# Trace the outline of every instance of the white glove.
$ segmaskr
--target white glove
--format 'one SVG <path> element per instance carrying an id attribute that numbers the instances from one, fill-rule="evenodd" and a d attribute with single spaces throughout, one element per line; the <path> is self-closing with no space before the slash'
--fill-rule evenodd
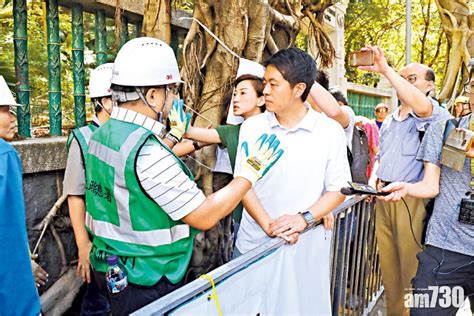
<path id="1" fill-rule="evenodd" d="M 271 167 L 278 161 L 283 153 L 283 149 L 277 150 L 280 142 L 273 133 L 270 137 L 266 134 L 262 134 L 253 147 L 249 155 L 248 145 L 246 141 L 243 142 L 241 146 L 241 168 L 236 177 L 242 177 L 247 179 L 253 184 L 259 179 L 266 174 Z"/>

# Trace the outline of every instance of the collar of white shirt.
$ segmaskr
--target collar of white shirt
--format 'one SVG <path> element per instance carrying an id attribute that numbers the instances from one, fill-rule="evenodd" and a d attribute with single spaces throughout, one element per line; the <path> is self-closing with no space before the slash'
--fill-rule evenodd
<path id="1" fill-rule="evenodd" d="M 114 107 L 111 116 L 111 118 L 121 121 L 132 123 L 141 126 L 154 133 L 158 138 L 162 139 L 166 131 L 166 127 L 161 123 L 149 117 L 132 110 L 119 107 Z"/>
<path id="2" fill-rule="evenodd" d="M 288 129 L 282 126 L 281 125 L 276 117 L 275 113 L 271 112 L 265 112 L 271 128 L 278 127 L 285 130 L 291 131 L 295 131 L 299 129 L 303 129 L 309 131 L 309 132 L 313 131 L 314 128 L 318 118 L 318 113 L 315 111 L 310 107 L 308 108 L 305 103 L 305 105 L 308 110 L 306 114 L 301 121 L 297 123 L 294 127 Z"/>
<path id="3" fill-rule="evenodd" d="M 93 118 L 93 123 L 95 123 L 99 128 L 102 124 L 96 115 L 94 115 Z"/>

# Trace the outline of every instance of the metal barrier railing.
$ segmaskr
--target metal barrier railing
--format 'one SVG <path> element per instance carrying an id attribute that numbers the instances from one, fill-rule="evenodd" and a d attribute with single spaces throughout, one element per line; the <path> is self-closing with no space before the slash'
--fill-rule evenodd
<path id="1" fill-rule="evenodd" d="M 351 207 L 347 207 L 336 214 L 332 253 L 332 275 L 331 279 L 332 307 L 333 315 L 356 315 L 367 314 L 371 309 L 383 291 L 379 262 L 378 251 L 375 235 L 375 221 L 373 204 L 361 199 Z"/>
<path id="2" fill-rule="evenodd" d="M 375 235 L 375 228 L 373 203 L 366 202 L 365 197 L 358 196 L 344 202 L 334 211 L 335 217 L 335 226 L 333 230 L 332 249 L 331 289 L 333 309 L 333 315 L 366 315 L 372 310 L 383 291 Z M 211 288 L 210 282 L 202 279 L 197 279 L 192 282 L 138 310 L 132 315 L 165 315 L 183 304 L 192 300 Z M 285 244 L 284 240 L 275 238 L 269 242 L 258 247 L 208 273 L 216 285 L 227 278 L 249 266 Z M 314 226 L 308 228 L 302 233 L 315 228 Z"/>

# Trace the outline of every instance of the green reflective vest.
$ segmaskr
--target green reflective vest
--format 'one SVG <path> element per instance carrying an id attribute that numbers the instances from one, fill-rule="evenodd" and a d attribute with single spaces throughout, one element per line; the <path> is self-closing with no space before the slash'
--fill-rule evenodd
<path id="1" fill-rule="evenodd" d="M 92 123 L 85 126 L 78 128 L 74 129 L 70 134 L 67 142 L 67 146 L 68 152 L 71 143 L 74 138 L 75 138 L 78 143 L 79 146 L 82 154 L 83 161 L 85 162 L 85 155 L 87 154 L 88 150 L 88 144 L 91 137 L 93 133 L 98 128 L 94 123 L 93 125 Z"/>
<path id="2" fill-rule="evenodd" d="M 178 283 L 186 273 L 193 249 L 193 239 L 197 231 L 181 221 L 173 221 L 164 210 L 142 190 L 134 168 L 139 151 L 144 144 L 157 143 L 171 153 L 167 147 L 160 142 L 152 132 L 136 124 L 121 121 L 111 118 L 94 133 L 89 144 L 89 149 L 86 159 L 86 203 L 88 210 L 86 217 L 86 226 L 93 237 L 93 244 L 90 257 L 92 266 L 98 271 L 105 272 L 107 268 L 106 256 L 112 253 L 119 256 L 128 274 L 129 282 L 146 286 L 155 285 L 164 275 L 173 283 Z M 177 162 L 190 179 L 194 180 L 192 174 L 183 162 L 175 156 Z"/>

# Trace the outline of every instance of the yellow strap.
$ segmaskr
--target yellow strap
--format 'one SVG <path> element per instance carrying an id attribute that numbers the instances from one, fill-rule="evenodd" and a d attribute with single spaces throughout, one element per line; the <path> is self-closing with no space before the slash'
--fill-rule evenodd
<path id="1" fill-rule="evenodd" d="M 215 301 L 218 313 L 219 316 L 222 316 L 222 312 L 220 306 L 216 290 L 214 281 L 209 275 L 205 274 L 204 274 L 199 277 L 207 280 L 211 283 L 212 289 L 212 294 L 209 294 L 208 299 L 214 299 Z"/>

